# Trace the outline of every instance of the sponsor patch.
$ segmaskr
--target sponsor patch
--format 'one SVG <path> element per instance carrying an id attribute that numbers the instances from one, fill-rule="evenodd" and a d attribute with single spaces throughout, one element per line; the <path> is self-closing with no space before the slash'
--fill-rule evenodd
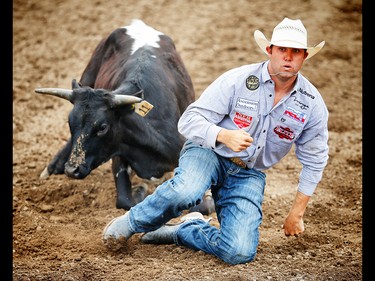
<path id="1" fill-rule="evenodd" d="M 284 115 L 288 116 L 297 121 L 301 123 L 304 123 L 306 119 L 307 115 L 307 114 L 292 108 L 293 107 L 287 107 L 287 108 L 283 114 Z"/>
<path id="2" fill-rule="evenodd" d="M 309 107 L 308 105 L 302 102 L 295 97 L 294 100 L 296 106 L 303 110 L 307 110 Z"/>
<path id="3" fill-rule="evenodd" d="M 259 86 L 260 85 L 259 78 L 253 75 L 250 75 L 246 80 L 246 86 L 248 89 L 253 91 L 256 90 Z"/>
<path id="4" fill-rule="evenodd" d="M 237 112 L 235 112 L 235 115 L 233 120 L 234 122 L 240 130 L 241 129 L 247 127 L 249 127 L 251 125 L 253 118 L 254 117 L 250 116 Z"/>
<path id="5" fill-rule="evenodd" d="M 298 89 L 298 90 L 301 94 L 306 96 L 312 99 L 315 99 L 315 96 L 309 93 L 301 88 Z"/>
<path id="6" fill-rule="evenodd" d="M 274 128 L 274 132 L 282 139 L 293 140 L 295 137 L 294 133 L 291 129 L 287 127 L 283 127 L 278 125 Z"/>
<path id="7" fill-rule="evenodd" d="M 238 98 L 236 103 L 236 107 L 241 108 L 243 108 L 247 110 L 257 111 L 258 109 L 258 101 L 254 101 L 241 98 Z"/>

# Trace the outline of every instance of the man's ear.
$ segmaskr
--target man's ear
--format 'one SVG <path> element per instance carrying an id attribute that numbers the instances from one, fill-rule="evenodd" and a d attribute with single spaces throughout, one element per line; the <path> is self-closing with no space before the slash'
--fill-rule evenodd
<path id="1" fill-rule="evenodd" d="M 266 49 L 267 52 L 269 56 L 270 55 L 272 54 L 272 44 L 271 46 L 267 46 Z"/>

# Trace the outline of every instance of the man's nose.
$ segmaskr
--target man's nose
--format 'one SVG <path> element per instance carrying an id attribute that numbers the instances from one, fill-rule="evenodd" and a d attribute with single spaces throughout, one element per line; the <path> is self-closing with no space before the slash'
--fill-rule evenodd
<path id="1" fill-rule="evenodd" d="M 286 61 L 291 61 L 292 59 L 292 51 L 291 50 L 287 50 L 284 55 L 285 62 Z"/>

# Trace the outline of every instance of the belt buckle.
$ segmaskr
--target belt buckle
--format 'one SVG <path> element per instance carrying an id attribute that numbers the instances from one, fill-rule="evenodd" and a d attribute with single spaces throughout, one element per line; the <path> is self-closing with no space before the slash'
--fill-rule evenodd
<path id="1" fill-rule="evenodd" d="M 247 166 L 245 162 L 241 159 L 238 157 L 234 157 L 230 158 L 230 160 L 231 161 L 240 167 L 245 169 L 246 167 L 247 169 Z"/>

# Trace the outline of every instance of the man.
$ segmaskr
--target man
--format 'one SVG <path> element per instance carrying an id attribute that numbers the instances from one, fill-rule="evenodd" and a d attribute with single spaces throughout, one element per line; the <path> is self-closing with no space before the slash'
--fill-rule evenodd
<path id="1" fill-rule="evenodd" d="M 218 77 L 202 94 L 197 100 L 188 107 L 180 119 L 178 129 L 187 140 L 180 154 L 179 166 L 175 169 L 173 177 L 156 188 L 155 192 L 121 216 L 112 220 L 103 231 L 103 242 L 109 249 L 116 250 L 125 245 L 127 240 L 135 233 L 144 233 L 141 238 L 142 242 L 155 244 L 172 243 L 182 245 L 211 254 L 230 264 L 245 263 L 254 260 L 257 250 L 259 234 L 258 229 L 262 220 L 262 206 L 266 176 L 264 171 L 280 161 L 290 150 L 294 143 L 296 156 L 302 165 L 296 196 L 283 225 L 285 236 L 297 236 L 304 232 L 303 216 L 309 200 L 321 179 L 323 171 L 328 161 L 328 110 L 318 90 L 299 72 L 304 62 L 315 55 L 324 45 L 324 41 L 314 47 L 307 47 L 307 32 L 301 21 L 285 18 L 274 29 L 270 42 L 258 29 L 253 35 L 259 47 L 270 57 L 267 61 L 243 66 L 230 70 Z M 183 211 L 195 206 L 201 201 L 205 191 L 211 190 L 220 227 L 211 226 L 209 220 L 199 213 L 191 213 L 181 218 L 180 223 L 168 224 L 168 221 L 181 215 Z"/>

